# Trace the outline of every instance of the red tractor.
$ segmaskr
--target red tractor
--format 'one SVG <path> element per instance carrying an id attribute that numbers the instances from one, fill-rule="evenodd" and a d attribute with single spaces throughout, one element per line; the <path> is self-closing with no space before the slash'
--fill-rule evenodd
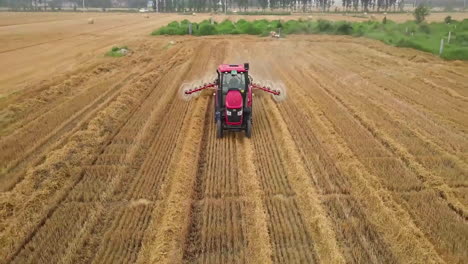
<path id="1" fill-rule="evenodd" d="M 211 89 L 215 90 L 215 105 L 215 120 L 217 127 L 217 137 L 222 138 L 225 130 L 232 131 L 245 131 L 246 136 L 250 139 L 252 128 L 252 90 L 257 89 L 262 90 L 277 96 L 282 93 L 278 90 L 273 90 L 270 88 L 253 83 L 252 77 L 249 74 L 249 63 L 239 65 L 227 64 L 218 65 L 217 73 L 217 77 L 215 81 L 201 86 L 194 89 L 184 90 L 185 95 L 190 95 L 206 89 Z"/>

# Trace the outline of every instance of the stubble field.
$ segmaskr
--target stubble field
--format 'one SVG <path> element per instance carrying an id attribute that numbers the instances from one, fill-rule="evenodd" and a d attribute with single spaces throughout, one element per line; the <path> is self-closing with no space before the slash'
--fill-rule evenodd
<path id="1" fill-rule="evenodd" d="M 95 14 L 0 14 L 0 241 L 0 263 L 383 263 L 468 263 L 468 63 L 457 61 L 448 62 L 419 51 L 390 47 L 373 40 L 338 36 L 290 36 L 281 40 L 246 36 L 212 37 L 151 37 L 151 31 L 172 21 L 187 18 L 177 15 Z M 282 81 L 287 87 L 288 99 L 278 103 L 266 94 L 255 93 L 252 139 L 246 139 L 242 133 L 231 133 L 217 140 L 213 115 L 213 96 L 208 92 L 188 102 L 179 99 L 178 91 L 181 84 L 214 75 L 217 64 L 250 62 L 254 80 Z M 102 55 L 113 45 L 128 45 L 134 52 L 123 58 L 107 58 Z M 191 20 L 205 20 L 209 15 L 196 15 Z M 95 25 L 86 24 L 90 16 L 95 17 Z"/>

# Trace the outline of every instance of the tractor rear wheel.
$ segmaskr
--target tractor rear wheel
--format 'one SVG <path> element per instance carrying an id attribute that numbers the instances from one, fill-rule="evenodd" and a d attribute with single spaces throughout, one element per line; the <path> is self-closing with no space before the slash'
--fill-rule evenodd
<path id="1" fill-rule="evenodd" d="M 216 123 L 217 125 L 217 138 L 222 138 L 223 136 L 223 129 L 222 125 L 221 120 L 218 119 Z"/>
<path id="2" fill-rule="evenodd" d="M 251 138 L 252 128 L 252 122 L 250 118 L 247 121 L 245 133 L 247 138 Z"/>

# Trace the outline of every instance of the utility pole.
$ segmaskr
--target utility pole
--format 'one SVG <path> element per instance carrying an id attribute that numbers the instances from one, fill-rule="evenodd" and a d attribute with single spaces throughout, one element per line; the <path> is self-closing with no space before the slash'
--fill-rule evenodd
<path id="1" fill-rule="evenodd" d="M 225 0 L 225 15 L 227 15 L 227 0 Z"/>
<path id="2" fill-rule="evenodd" d="M 82 1 L 83 9 L 83 13 L 85 10 L 85 0 Z"/>

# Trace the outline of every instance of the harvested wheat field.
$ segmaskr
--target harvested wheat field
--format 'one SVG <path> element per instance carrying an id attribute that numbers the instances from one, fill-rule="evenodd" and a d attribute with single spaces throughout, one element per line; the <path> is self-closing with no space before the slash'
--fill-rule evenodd
<path id="1" fill-rule="evenodd" d="M 185 17 L 174 15 L 128 15 L 118 14 L 94 15 L 95 24 L 87 24 L 87 14 L 30 16 L 24 22 L 18 14 L 0 15 L 0 225 L 0 263 L 468 263 L 468 62 L 445 61 L 429 54 L 409 49 L 391 47 L 374 40 L 337 36 L 291 36 L 281 39 L 242 36 L 210 37 L 156 37 L 148 35 L 155 28 Z M 288 99 L 278 103 L 265 93 L 255 92 L 252 139 L 245 138 L 244 133 L 227 133 L 223 139 L 216 139 L 212 92 L 207 92 L 189 101 L 180 100 L 179 88 L 182 84 L 215 75 L 217 64 L 250 62 L 253 80 L 282 81 L 287 88 Z M 117 58 L 103 56 L 113 45 L 128 45 L 132 51 L 128 56 Z M 209 16 L 200 15 L 192 18 L 201 20 Z"/>

